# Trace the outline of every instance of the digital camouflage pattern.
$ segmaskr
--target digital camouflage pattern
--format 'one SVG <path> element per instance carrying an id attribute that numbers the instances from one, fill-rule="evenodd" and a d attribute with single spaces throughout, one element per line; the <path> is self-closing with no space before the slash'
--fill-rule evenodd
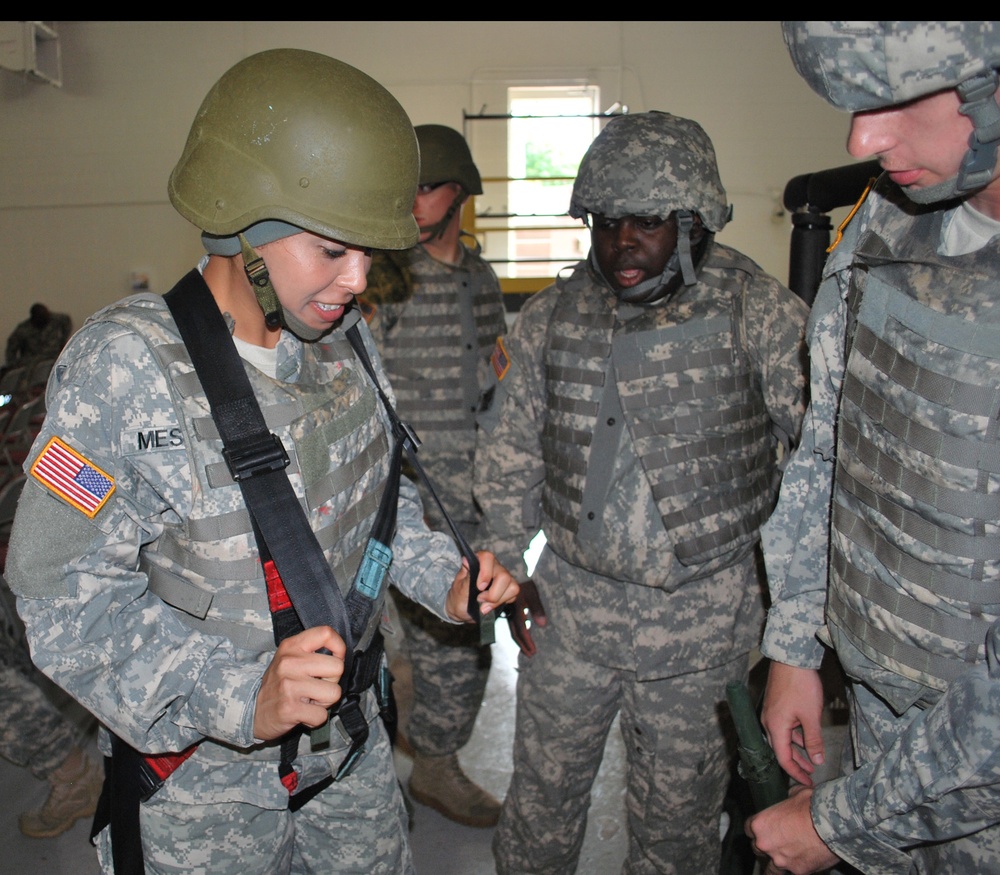
<path id="1" fill-rule="evenodd" d="M 706 228 L 714 232 L 720 231 L 730 219 L 729 203 L 718 172 L 714 146 L 706 133 L 697 122 L 660 111 L 613 117 L 594 141 L 582 159 L 571 197 L 569 214 L 580 219 L 590 212 L 617 219 L 630 215 L 667 217 L 674 210 L 689 210 L 700 215 Z"/>
<path id="2" fill-rule="evenodd" d="M 19 766 L 27 767 L 36 778 L 46 780 L 62 763 L 77 740 L 77 735 L 35 681 L 39 676 L 30 659 L 23 625 L 14 608 L 14 599 L 5 582 L 0 577 L 0 716 L 0 755 Z"/>
<path id="3" fill-rule="evenodd" d="M 63 763 L 78 739 L 76 731 L 66 721 L 27 672 L 0 658 L 0 713 L 3 719 L 0 723 L 0 755 L 16 765 L 28 768 L 34 777 L 47 781 L 52 773 Z"/>
<path id="4" fill-rule="evenodd" d="M 507 332 L 499 281 L 490 267 L 479 255 L 462 245 L 460 262 L 453 266 L 434 259 L 421 245 L 402 253 L 375 253 L 367 289 L 360 302 L 394 392 L 400 417 L 415 429 L 421 441 L 420 460 L 452 518 L 463 523 L 476 523 L 481 515 L 472 502 L 472 461 L 475 448 L 476 418 L 489 377 L 488 361 L 497 337 Z M 422 491 L 424 508 L 433 529 L 444 530 L 444 522 L 430 496 Z"/>
<path id="5" fill-rule="evenodd" d="M 259 649 L 271 634 L 261 569 L 244 579 L 211 580 L 218 567 L 240 568 L 257 562 L 256 548 L 239 521 L 247 514 L 234 485 L 206 488 L 204 480 L 225 470 L 203 398 L 198 426 L 187 419 L 202 394 L 179 340 L 154 346 L 150 340 L 173 328 L 161 298 L 148 296 L 126 300 L 89 319 L 59 360 L 48 390 L 46 421 L 27 466 L 55 434 L 116 481 L 111 499 L 93 519 L 48 492 L 34 477 L 28 477 L 15 522 L 7 571 L 40 668 L 76 697 L 110 729 L 143 752 L 179 751 L 200 740 L 198 750 L 156 795 L 160 804 L 186 810 L 196 804 L 220 813 L 218 822 L 200 824 L 205 831 L 238 829 L 233 810 L 249 823 L 262 811 L 283 812 L 288 800 L 277 774 L 278 746 L 255 744 L 252 730 L 255 699 L 274 644 Z M 276 399 L 286 381 L 285 424 L 274 429 L 294 457 L 289 476 L 297 493 L 308 502 L 305 485 L 332 490 L 336 497 L 309 512 L 334 567 L 351 569 L 358 560 L 338 555 L 353 527 L 363 530 L 374 509 L 332 486 L 327 468 L 348 467 L 374 436 L 389 433 L 370 388 L 347 411 L 337 393 L 346 388 L 352 398 L 366 377 L 341 337 L 343 323 L 329 339 L 329 410 L 324 414 L 342 430 L 340 438 L 326 445 L 330 422 L 306 433 L 292 434 L 303 413 L 291 391 L 307 369 L 317 374 L 316 357 L 328 343 L 307 346 L 283 331 L 277 349 Z M 392 582 L 443 615 L 447 587 L 460 562 L 453 543 L 425 529 L 418 495 L 402 484 Z M 372 694 L 362 703 L 373 729 L 369 755 L 376 758 L 369 787 L 361 777 L 326 790 L 331 806 L 344 793 L 362 798 L 366 814 L 351 828 L 353 836 L 385 851 L 388 873 L 403 854 L 396 817 L 399 799 L 393 783 L 373 773 L 391 768 L 376 750 L 382 742 Z M 210 616 L 250 635 L 242 647 L 152 594 L 145 571 L 147 555 L 178 577 L 215 588 Z M 340 763 L 340 736 L 335 728 L 330 751 L 312 755 L 305 735 L 296 766 L 316 778 Z M 314 851 L 336 861 L 338 843 L 329 839 Z M 154 552 L 173 539 L 179 547 L 173 554 Z M 266 417 L 281 416 L 281 401 L 266 408 Z M 175 863 L 180 871 L 190 871 L 195 857 Z M 279 842 L 292 841 L 287 818 Z M 238 857 L 243 873 L 256 857 Z M 346 589 L 352 577 L 338 573 L 338 580 Z M 252 382 L 266 379 L 248 366 Z M 276 872 L 264 860 L 259 872 Z M 165 844 L 150 854 L 171 853 Z M 200 458 L 197 478 L 190 466 Z M 371 814 L 385 809 L 388 819 Z"/>
<path id="6" fill-rule="evenodd" d="M 992 21 L 782 21 L 785 42 L 797 71 L 815 92 L 835 106 L 850 111 L 863 111 L 901 103 L 944 89 L 954 87 L 966 79 L 1000 64 L 1000 23 Z"/>
<path id="7" fill-rule="evenodd" d="M 478 531 L 481 514 L 472 499 L 472 472 L 476 429 L 475 416 L 488 380 L 488 359 L 497 337 L 506 331 L 502 297 L 495 273 L 478 254 L 462 246 L 460 263 L 451 265 L 435 260 L 421 245 L 402 253 L 375 253 L 362 306 L 370 309 L 369 326 L 397 398 L 399 416 L 414 428 L 422 443 L 418 456 L 444 506 L 473 547 L 482 546 Z M 491 650 L 479 644 L 478 628 L 445 624 L 408 598 L 395 599 L 406 636 L 406 652 L 413 668 L 413 709 L 407 729 L 407 740 L 420 753 L 434 757 L 454 753 L 469 740 L 481 705 L 489 673 Z M 411 472 L 423 499 L 426 522 L 435 530 L 448 533 L 447 525 L 423 483 Z"/>
<path id="8" fill-rule="evenodd" d="M 364 758 L 347 781 L 336 783 L 293 814 L 287 810 L 225 803 L 206 806 L 197 795 L 180 802 L 158 794 L 142 807 L 140 824 L 147 875 L 185 875 L 192 872 L 226 875 L 331 872 L 348 875 L 415 875 L 407 837 L 408 821 L 392 762 L 389 744 L 384 732 L 378 730 Z M 109 848 L 103 833 L 97 851 L 106 871 L 110 871 Z M 339 744 L 328 756 L 332 763 L 347 752 Z"/>
<path id="9" fill-rule="evenodd" d="M 625 808 L 630 839 L 623 872 L 703 875 L 719 871 L 719 814 L 730 773 L 730 761 L 719 720 L 721 692 L 730 680 L 746 679 L 746 659 L 739 659 L 711 669 L 636 684 L 632 673 L 595 666 L 562 641 L 559 626 L 531 629 L 539 653 L 530 659 L 519 655 L 517 689 L 517 725 L 513 753 L 515 764 L 534 764 L 537 768 L 515 768 L 494 843 L 498 875 L 533 873 L 561 875 L 575 871 L 584 839 L 590 788 L 600 767 L 612 721 L 619 714 L 628 771 L 625 790 Z"/>
<path id="10" fill-rule="evenodd" d="M 653 854 L 658 871 L 705 872 L 717 868 L 718 834 L 703 830 L 705 822 L 717 825 L 725 779 L 724 770 L 706 769 L 703 785 L 688 788 L 698 801 L 700 826 L 688 824 L 672 777 L 725 757 L 722 731 L 706 732 L 705 690 L 657 717 L 655 699 L 685 685 L 718 681 L 713 701 L 724 699 L 724 677 L 744 676 L 748 650 L 757 643 L 762 615 L 760 578 L 753 544 L 734 548 L 721 558 L 686 566 L 677 559 L 637 449 L 636 439 L 657 441 L 657 431 L 630 417 L 615 449 L 607 499 L 584 537 L 552 519 L 545 508 L 544 489 L 573 491 L 576 485 L 552 474 L 563 466 L 548 453 L 557 408 L 588 410 L 600 405 L 605 379 L 581 379 L 576 402 L 554 398 L 551 387 L 562 375 L 549 363 L 548 352 L 589 337 L 579 326 L 556 330 L 552 315 L 563 295 L 571 295 L 581 314 L 604 313 L 618 337 L 658 313 L 666 339 L 698 340 L 698 320 L 671 336 L 671 314 L 691 305 L 706 288 L 699 284 L 657 309 L 619 304 L 612 290 L 583 263 L 571 276 L 531 298 L 494 360 L 510 362 L 481 421 L 476 460 L 476 496 L 487 517 L 489 542 L 515 577 L 527 577 L 522 554 L 540 526 L 550 540 L 533 575 L 550 620 L 539 645 L 554 651 L 522 659 L 514 778 L 493 846 L 500 872 L 566 872 L 576 867 L 578 824 L 563 817 L 588 791 L 611 719 L 600 718 L 591 733 L 591 711 L 582 711 L 573 680 L 585 676 L 588 690 L 602 688 L 603 703 L 587 706 L 611 713 L 621 708 L 630 785 L 630 865 L 637 871 L 651 871 L 644 854 Z M 729 291 L 731 342 L 749 361 L 753 384 L 776 430 L 795 436 L 804 407 L 804 304 L 744 256 L 714 243 L 700 276 Z M 656 371 L 656 379 L 667 385 L 710 379 L 711 367 L 692 352 L 690 371 Z M 669 363 L 671 343 L 650 331 L 644 354 Z M 532 860 L 545 858 L 543 847 L 529 843 L 530 834 L 551 836 L 560 850 L 537 869 Z M 549 717 L 544 732 L 519 704 L 544 700 Z M 608 343 L 590 345 L 599 377 L 611 351 Z M 684 841 L 644 843 L 652 836 L 673 836 L 675 828 L 694 830 Z M 657 739 L 655 763 L 637 737 L 648 730 Z M 550 676 L 547 665 L 572 665 L 572 679 Z M 711 438 L 710 411 L 704 410 L 700 434 Z M 587 446 L 594 436 L 581 429 L 574 439 Z M 729 399 L 721 393 L 714 403 L 724 410 Z M 533 785 L 530 774 L 540 775 L 546 789 Z"/>
<path id="11" fill-rule="evenodd" d="M 1000 626 L 994 621 L 983 641 L 970 642 L 969 667 L 941 691 L 900 665 L 894 668 L 858 649 L 856 629 L 841 628 L 827 612 L 827 548 L 831 539 L 829 510 L 838 455 L 845 466 L 855 464 L 850 450 L 836 446 L 834 424 L 838 421 L 845 370 L 844 345 L 849 319 L 847 302 L 852 283 L 860 277 L 854 262 L 862 241 L 875 232 L 883 242 L 882 254 L 933 245 L 940 235 L 942 213 L 914 207 L 890 184 L 883 183 L 873 191 L 829 259 L 810 319 L 811 397 L 800 446 L 785 471 L 779 503 L 762 534 L 772 600 L 762 647 L 764 654 L 785 664 L 816 669 L 822 657 L 821 641 L 834 646 L 848 677 L 864 683 L 850 683 L 852 746 L 845 761 L 847 775 L 819 786 L 812 799 L 812 817 L 818 833 L 835 853 L 871 875 L 991 871 L 1000 852 L 1000 748 L 996 732 L 1000 710 Z M 968 256 L 939 259 L 935 251 L 909 259 L 895 275 L 911 279 L 899 292 L 962 326 L 976 323 L 985 339 L 998 329 L 996 274 L 968 268 L 1000 259 L 1000 245 L 995 237 L 985 249 Z M 909 442 L 892 438 L 892 450 L 902 459 L 904 482 L 912 482 L 911 471 L 947 487 L 956 470 L 944 455 L 928 456 Z M 895 523 L 885 520 L 886 541 L 929 570 L 939 562 L 939 547 L 895 535 Z M 959 427 L 967 439 L 995 445 L 995 423 L 952 415 L 933 428 L 944 435 Z M 953 377 L 960 373 L 946 344 L 924 352 L 922 365 Z M 921 601 L 945 622 L 958 616 L 946 595 L 931 588 L 920 593 Z M 989 566 L 997 555 L 998 531 L 995 519 L 979 529 L 979 550 Z M 904 642 L 917 649 L 937 647 L 934 633 L 909 625 Z M 869 623 L 897 637 L 901 631 L 862 601 Z M 948 279 L 929 282 L 932 262 L 945 261 L 952 271 Z M 877 478 L 871 483 L 877 494 L 894 502 L 894 486 Z M 988 623 L 1000 600 L 995 594 L 977 609 Z M 879 575 L 886 583 L 914 591 L 904 577 Z M 993 392 L 997 380 L 992 371 L 979 371 L 979 380 Z M 978 375 L 963 362 L 960 377 L 974 385 Z M 996 576 L 980 563 L 984 592 Z M 839 537 L 842 548 L 863 558 L 865 551 Z M 942 521 L 962 527 L 952 515 L 923 510 Z M 894 378 L 884 381 L 886 392 L 900 394 Z M 996 473 L 982 475 L 994 495 Z M 982 290 L 992 279 L 994 292 L 983 296 Z M 930 404 L 918 416 L 935 415 Z M 880 558 L 869 565 L 878 574 Z"/>

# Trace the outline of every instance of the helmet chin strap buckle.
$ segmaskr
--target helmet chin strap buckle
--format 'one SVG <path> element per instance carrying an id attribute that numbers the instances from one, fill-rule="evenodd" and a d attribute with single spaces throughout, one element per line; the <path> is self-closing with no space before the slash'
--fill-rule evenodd
<path id="1" fill-rule="evenodd" d="M 273 329 L 281 326 L 282 321 L 281 306 L 276 293 L 270 281 L 269 273 L 263 258 L 252 247 L 244 235 L 240 232 L 239 237 L 244 265 L 244 270 L 253 289 L 259 305 L 263 311 L 267 327 Z"/>
<path id="2" fill-rule="evenodd" d="M 957 193 L 963 194 L 978 190 L 988 184 L 992 179 L 997 159 L 997 150 L 1000 143 L 1000 107 L 994 99 L 1000 77 L 996 69 L 990 69 L 961 83 L 956 87 L 962 102 L 958 110 L 973 122 L 974 128 L 969 138 L 969 150 L 964 157 L 958 174 Z"/>
<path id="3" fill-rule="evenodd" d="M 677 228 L 677 247 L 682 277 L 684 285 L 689 286 L 696 284 L 697 277 L 692 258 L 691 239 L 691 233 L 694 226 L 694 219 L 690 211 L 684 210 L 678 210 L 676 214 Z"/>

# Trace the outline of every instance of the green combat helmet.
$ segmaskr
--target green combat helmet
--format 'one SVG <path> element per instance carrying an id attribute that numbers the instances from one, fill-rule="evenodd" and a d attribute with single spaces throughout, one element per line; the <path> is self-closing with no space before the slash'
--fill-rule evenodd
<path id="1" fill-rule="evenodd" d="M 415 131 L 420 151 L 419 185 L 435 185 L 451 182 L 459 184 L 462 188 L 441 220 L 433 225 L 421 229 L 422 233 L 430 232 L 433 239 L 442 235 L 453 217 L 468 195 L 478 195 L 483 193 L 481 177 L 472 157 L 467 142 L 459 132 L 446 126 L 437 124 L 416 125 Z"/>
<path id="2" fill-rule="evenodd" d="M 991 181 L 1000 142 L 1000 109 L 995 100 L 1000 62 L 1000 26 L 993 21 L 782 21 L 784 39 L 796 69 L 813 90 L 835 107 L 853 112 L 878 109 L 910 101 L 946 89 L 955 88 L 961 100 L 960 112 L 972 120 L 974 128 L 969 140 L 969 149 L 955 178 L 918 190 L 904 189 L 908 197 L 919 203 L 932 203 L 979 190 Z"/>
<path id="3" fill-rule="evenodd" d="M 609 122 L 584 155 L 573 187 L 569 215 L 586 220 L 592 213 L 618 219 L 628 216 L 655 216 L 666 218 L 675 213 L 678 225 L 678 244 L 662 275 L 618 293 L 620 299 L 632 303 L 654 303 L 674 291 L 680 284 L 693 285 L 714 233 L 720 231 L 731 218 L 731 210 L 718 171 L 713 144 L 699 123 L 663 112 L 654 112 L 617 116 Z M 695 215 L 709 234 L 693 228 Z M 591 265 L 598 270 L 592 249 Z"/>
<path id="4" fill-rule="evenodd" d="M 281 309 L 263 262 L 253 247 L 305 230 L 347 244 L 365 248 L 404 249 L 414 245 L 419 233 L 411 212 L 419 165 L 416 137 L 405 110 L 383 86 L 359 70 L 322 54 L 296 49 L 275 49 L 252 55 L 230 68 L 209 91 L 195 118 L 182 155 L 168 182 L 169 199 L 179 213 L 203 231 L 202 240 L 209 253 L 231 256 L 242 253 L 247 271 L 269 325 L 285 324 L 306 341 L 320 336 Z"/>

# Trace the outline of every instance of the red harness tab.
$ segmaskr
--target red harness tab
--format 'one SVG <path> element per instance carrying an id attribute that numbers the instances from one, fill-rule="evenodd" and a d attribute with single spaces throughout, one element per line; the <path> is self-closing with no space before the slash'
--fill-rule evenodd
<path id="1" fill-rule="evenodd" d="M 269 560 L 264 563 L 264 568 L 270 611 L 275 613 L 292 608 L 292 604 L 273 560 Z"/>
<path id="2" fill-rule="evenodd" d="M 165 780 L 185 761 L 194 753 L 197 746 L 197 742 L 179 753 L 172 753 L 144 756 L 144 762 L 161 781 Z"/>
<path id="3" fill-rule="evenodd" d="M 290 795 L 294 794 L 298 785 L 298 775 L 293 769 L 287 774 L 282 776 L 281 781 Z"/>

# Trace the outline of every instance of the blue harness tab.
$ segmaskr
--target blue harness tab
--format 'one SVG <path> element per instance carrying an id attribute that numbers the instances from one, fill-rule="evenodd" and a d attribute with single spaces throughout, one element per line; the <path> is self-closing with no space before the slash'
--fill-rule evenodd
<path id="1" fill-rule="evenodd" d="M 379 597 L 384 579 L 392 560 L 392 550 L 373 538 L 369 538 L 364 555 L 357 573 L 356 588 L 361 594 L 374 601 Z"/>

